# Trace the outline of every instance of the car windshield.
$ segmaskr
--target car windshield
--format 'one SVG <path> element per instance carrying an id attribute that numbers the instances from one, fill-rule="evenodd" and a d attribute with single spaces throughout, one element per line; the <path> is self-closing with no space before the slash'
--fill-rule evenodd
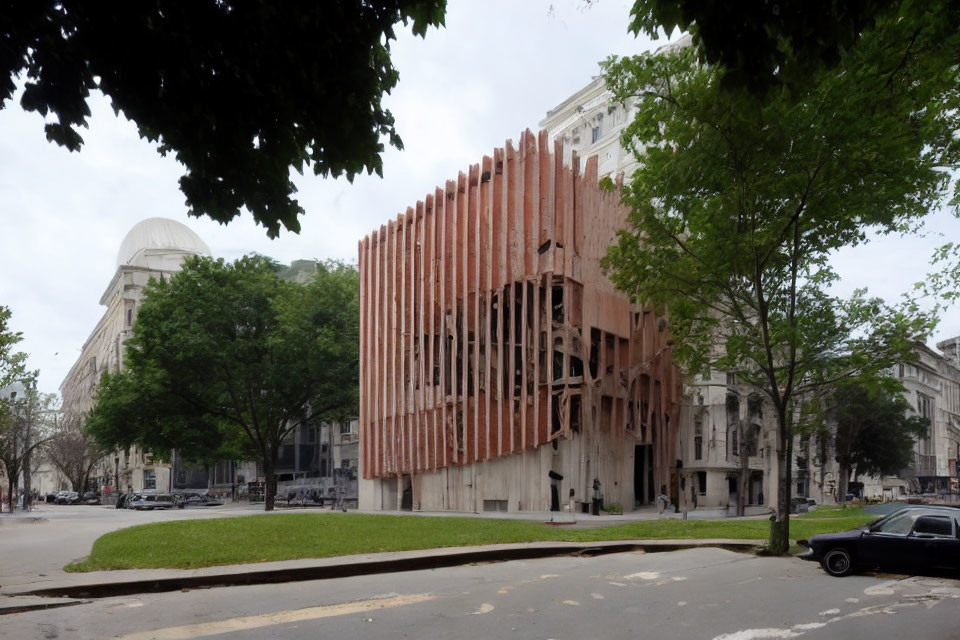
<path id="1" fill-rule="evenodd" d="M 875 530 L 880 532 L 889 534 L 906 535 L 909 533 L 915 520 L 919 514 L 907 512 L 899 515 L 895 515 L 878 526 Z"/>

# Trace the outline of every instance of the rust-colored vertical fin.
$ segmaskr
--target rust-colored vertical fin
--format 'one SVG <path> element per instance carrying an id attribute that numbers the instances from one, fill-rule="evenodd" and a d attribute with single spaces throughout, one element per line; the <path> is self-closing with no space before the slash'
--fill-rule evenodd
<path id="1" fill-rule="evenodd" d="M 460 328 L 460 356 L 459 361 L 460 385 L 459 389 L 460 409 L 460 423 L 458 427 L 458 444 L 461 465 L 469 462 L 470 436 L 468 403 L 469 365 L 470 357 L 469 334 L 470 317 L 469 308 L 469 250 L 471 231 L 468 216 L 468 207 L 469 199 L 466 175 L 461 171 L 458 176 L 457 187 L 458 198 L 457 207 L 460 255 L 458 268 L 460 276 L 459 283 L 461 289 L 458 298 L 458 312 Z"/>
<path id="2" fill-rule="evenodd" d="M 436 418 L 436 382 L 434 374 L 435 359 L 437 358 L 436 331 L 435 321 L 436 315 L 436 281 L 437 277 L 436 264 L 436 213 L 434 207 L 434 194 L 427 194 L 425 201 L 425 226 L 424 253 L 426 286 L 429 290 L 426 299 L 425 311 L 429 315 L 426 321 L 427 339 L 427 365 L 424 383 L 426 394 L 424 406 L 427 427 L 426 432 L 427 447 L 426 468 L 433 470 L 437 469 L 437 438 L 435 416 Z"/>
<path id="3" fill-rule="evenodd" d="M 396 474 L 395 457 L 395 451 L 396 425 L 395 420 L 397 403 L 396 398 L 396 346 L 398 339 L 395 320 L 396 312 L 396 235 L 394 222 L 390 219 L 387 226 L 387 248 L 386 263 L 389 269 L 386 296 L 387 303 L 385 307 L 388 311 L 386 323 L 387 334 L 386 341 L 388 347 L 389 375 L 385 380 L 385 385 L 388 389 L 388 411 L 389 431 L 387 443 L 388 449 L 386 463 L 386 472 L 390 474 Z"/>
<path id="4" fill-rule="evenodd" d="M 408 220 L 409 216 L 401 214 L 398 218 L 399 252 L 399 265 L 400 279 L 398 284 L 399 302 L 399 323 L 398 346 L 399 368 L 398 386 L 399 394 L 399 411 L 398 415 L 400 435 L 399 448 L 400 454 L 398 472 L 403 473 L 409 473 L 409 455 L 410 451 L 408 443 L 409 429 L 409 418 L 407 410 L 409 363 L 409 324 L 407 319 L 409 268 Z"/>
<path id="5" fill-rule="evenodd" d="M 447 334 L 448 330 L 447 315 L 447 291 L 449 280 L 449 240 L 448 211 L 446 191 L 438 189 L 435 200 L 437 210 L 438 240 L 440 244 L 439 261 L 439 324 L 438 328 L 440 356 L 440 383 L 438 392 L 440 407 L 438 431 L 440 436 L 441 467 L 447 467 L 449 463 L 447 431 L 447 372 L 450 355 L 447 351 Z"/>
<path id="6" fill-rule="evenodd" d="M 574 256 L 580 256 L 582 249 L 583 236 L 582 205 L 582 181 L 580 173 L 580 161 L 576 151 L 573 150 L 571 160 L 572 180 L 573 194 L 573 203 L 571 219 L 573 240 L 573 252 Z"/>
<path id="7" fill-rule="evenodd" d="M 505 446 L 503 441 L 507 438 L 510 425 L 510 418 L 504 419 L 504 414 L 510 406 L 505 402 L 503 384 L 507 374 L 505 369 L 509 364 L 508 343 L 504 338 L 507 320 L 504 311 L 507 301 L 507 267 L 509 260 L 508 234 L 509 218 L 508 200 L 510 196 L 509 174 L 505 149 L 495 149 L 493 156 L 493 207 L 494 235 L 496 246 L 494 268 L 495 287 L 497 291 L 497 307 L 495 311 L 497 319 L 497 375 L 491 386 L 497 393 L 497 455 L 501 456 L 510 449 L 509 443 Z"/>
<path id="8" fill-rule="evenodd" d="M 459 463 L 456 427 L 458 410 L 457 393 L 459 373 L 456 365 L 459 346 L 457 338 L 458 279 L 458 250 L 457 189 L 455 181 L 447 181 L 445 196 L 447 223 L 447 241 L 450 253 L 447 274 L 449 285 L 449 294 L 447 298 L 447 306 L 444 311 L 449 339 L 448 357 L 450 362 L 448 370 L 450 397 L 448 401 L 450 434 L 447 441 L 449 463 Z M 445 423 L 444 427 L 445 433 L 448 427 Z"/>
<path id="9" fill-rule="evenodd" d="M 385 231 L 385 226 L 381 225 L 376 243 L 377 260 L 376 269 L 377 286 L 375 295 L 376 313 L 377 350 L 378 383 L 376 389 L 378 406 L 377 417 L 377 429 L 374 435 L 376 453 L 375 468 L 376 477 L 382 477 L 384 470 L 384 445 L 383 441 L 386 430 L 386 383 L 387 377 L 386 350 L 387 346 L 386 341 L 387 333 L 386 328 L 385 263 L 386 250 Z"/>
<path id="10" fill-rule="evenodd" d="M 426 388 L 425 371 L 425 361 L 427 357 L 425 335 L 425 324 L 424 315 L 426 311 L 425 252 L 425 218 L 423 201 L 418 201 L 415 210 L 414 241 L 413 245 L 416 259 L 416 276 L 414 283 L 416 310 L 415 316 L 417 332 L 414 342 L 417 346 L 416 355 L 416 375 L 414 403 L 417 444 L 417 459 L 415 467 L 418 472 L 426 469 L 426 438 L 424 434 L 425 420 L 424 412 Z"/>
<path id="11" fill-rule="evenodd" d="M 482 288 L 484 295 L 481 313 L 483 317 L 483 342 L 481 346 L 484 355 L 481 375 L 484 383 L 483 403 L 484 418 L 481 428 L 483 432 L 481 457 L 485 460 L 491 458 L 491 400 L 492 386 L 491 375 L 492 341 L 491 337 L 492 323 L 493 263 L 494 232 L 492 219 L 493 201 L 492 157 L 484 155 L 481 165 L 480 206 L 480 234 L 483 241 L 483 246 L 480 252 L 480 268 L 482 272 Z"/>
<path id="12" fill-rule="evenodd" d="M 470 247 L 468 268 L 469 272 L 468 285 L 470 306 L 469 311 L 469 327 L 468 338 L 472 333 L 473 341 L 470 351 L 472 366 L 468 363 L 469 371 L 467 376 L 472 377 L 471 390 L 472 402 L 468 401 L 468 408 L 472 403 L 472 448 L 467 457 L 472 462 L 479 460 L 480 423 L 481 419 L 481 404 L 479 392 L 479 346 L 482 335 L 480 321 L 480 300 L 482 288 L 480 273 L 481 240 L 480 235 L 480 166 L 475 164 L 469 168 L 467 202 L 469 229 L 468 239 Z"/>
<path id="13" fill-rule="evenodd" d="M 368 448 L 364 440 L 369 430 L 364 427 L 369 415 L 367 404 L 369 397 L 367 391 L 366 376 L 369 364 L 369 360 L 367 352 L 368 344 L 366 323 L 367 319 L 366 296 L 368 288 L 365 279 L 369 271 L 365 249 L 365 243 L 369 241 L 367 236 L 358 242 L 358 253 L 357 264 L 359 279 L 359 292 L 358 296 L 359 306 L 359 361 L 358 365 L 359 395 L 360 396 L 358 421 L 360 426 L 360 436 L 358 440 L 358 463 L 365 469 L 369 468 L 366 458 Z"/>
<path id="14" fill-rule="evenodd" d="M 566 246 L 565 227 L 565 174 L 563 162 L 563 147 L 562 138 L 554 139 L 552 162 L 553 166 L 552 173 L 554 203 L 553 207 L 554 223 L 554 250 L 553 269 L 554 273 L 565 273 L 564 263 Z"/>
<path id="15" fill-rule="evenodd" d="M 515 291 L 517 278 L 522 276 L 522 247 L 517 239 L 522 236 L 522 215 L 518 221 L 517 206 L 519 189 L 518 180 L 518 161 L 512 143 L 509 139 L 506 144 L 504 170 L 505 218 L 504 231 L 506 235 L 506 252 L 504 302 L 507 310 L 504 316 L 504 329 L 509 335 L 506 345 L 508 352 L 505 358 L 508 366 L 505 378 L 509 444 L 508 450 L 511 454 L 517 449 L 519 442 L 516 405 L 515 374 L 517 365 L 516 354 L 517 339 L 515 330 L 517 313 Z"/>

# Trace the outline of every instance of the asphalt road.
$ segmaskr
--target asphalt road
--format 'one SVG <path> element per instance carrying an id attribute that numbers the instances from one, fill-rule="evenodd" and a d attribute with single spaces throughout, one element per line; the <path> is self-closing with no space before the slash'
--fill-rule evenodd
<path id="1" fill-rule="evenodd" d="M 70 607 L 0 617 L 0 638 L 23 639 L 122 638 L 132 640 L 211 637 L 250 640 L 268 638 L 400 638 L 581 639 L 586 638 L 758 640 L 764 638 L 846 639 L 889 638 L 957 639 L 960 635 L 960 581 L 888 576 L 855 576 L 839 579 L 827 577 L 815 564 L 792 558 L 760 558 L 713 548 L 667 553 L 609 555 L 591 558 L 568 557 L 291 584 L 225 588 L 104 599 Z"/>

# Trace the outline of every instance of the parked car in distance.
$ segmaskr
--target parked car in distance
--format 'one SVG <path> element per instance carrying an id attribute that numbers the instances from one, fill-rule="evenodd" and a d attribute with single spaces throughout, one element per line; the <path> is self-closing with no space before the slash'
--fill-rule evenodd
<path id="1" fill-rule="evenodd" d="M 118 496 L 115 506 L 116 509 L 128 508 L 128 504 L 133 498 L 137 494 L 123 493 Z"/>
<path id="2" fill-rule="evenodd" d="M 82 501 L 78 493 L 73 491 L 65 491 L 59 493 L 55 501 L 56 504 L 78 504 Z"/>
<path id="3" fill-rule="evenodd" d="M 799 540 L 798 544 L 809 548 L 798 557 L 808 560 L 818 561 L 826 572 L 833 576 L 844 576 L 858 570 L 881 570 L 899 571 L 914 574 L 960 574 L 960 508 L 951 507 L 923 506 L 900 509 L 865 527 L 842 533 L 816 535 L 809 540 Z"/>
<path id="4" fill-rule="evenodd" d="M 45 501 L 48 503 L 55 503 L 58 493 L 54 492 L 48 492 L 45 497 Z"/>
<path id="5" fill-rule="evenodd" d="M 81 500 L 81 503 L 87 505 L 100 505 L 101 501 L 98 492 L 89 491 L 84 493 Z"/>
<path id="6" fill-rule="evenodd" d="M 219 506 L 223 505 L 223 501 L 210 495 L 197 492 L 188 492 L 180 495 L 177 505 L 179 508 L 192 507 L 204 507 Z"/>
<path id="7" fill-rule="evenodd" d="M 128 508 L 139 510 L 171 509 L 175 506 L 177 501 L 176 496 L 171 494 L 155 493 L 145 493 L 135 496 L 128 504 Z"/>

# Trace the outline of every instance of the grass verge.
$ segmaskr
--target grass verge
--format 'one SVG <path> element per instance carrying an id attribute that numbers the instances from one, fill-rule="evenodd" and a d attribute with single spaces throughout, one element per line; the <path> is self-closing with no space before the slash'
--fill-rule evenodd
<path id="1" fill-rule="evenodd" d="M 664 519 L 632 522 L 614 526 L 590 529 L 564 529 L 535 522 L 478 518 L 436 517 L 407 517 L 388 515 L 323 513 L 299 513 L 157 523 L 132 527 L 104 535 L 95 542 L 90 557 L 64 567 L 71 572 L 124 569 L 189 568 L 432 548 L 543 541 L 584 542 L 615 540 L 687 538 L 767 539 L 769 532 L 767 520 L 688 520 Z M 791 537 L 796 539 L 862 526 L 876 518 L 850 508 L 845 516 L 818 517 L 818 512 L 791 519 Z"/>

